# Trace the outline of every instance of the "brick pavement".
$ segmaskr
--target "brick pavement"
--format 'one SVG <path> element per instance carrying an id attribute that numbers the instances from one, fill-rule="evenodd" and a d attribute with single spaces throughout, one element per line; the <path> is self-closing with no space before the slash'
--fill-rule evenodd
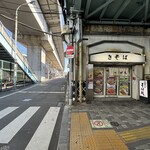
<path id="1" fill-rule="evenodd" d="M 105 131 L 106 130 L 114 130 L 120 138 L 125 144 L 128 148 L 130 150 L 150 150 L 150 104 L 146 104 L 139 101 L 129 99 L 123 100 L 115 99 L 108 101 L 108 99 L 103 101 L 102 102 L 103 99 L 99 100 L 93 100 L 91 104 L 81 103 L 83 104 L 78 104 L 71 106 L 65 106 L 68 108 L 65 108 L 68 113 L 63 117 L 68 119 L 67 122 L 67 128 L 65 125 L 63 131 L 66 129 L 68 132 L 68 137 L 64 143 L 68 143 L 64 149 L 60 146 L 63 142 L 59 142 L 58 149 L 59 150 L 71 150 L 69 144 L 70 146 L 70 136 L 69 136 L 73 129 L 70 125 L 71 119 L 71 114 L 76 113 L 82 113 L 82 112 L 87 114 L 89 121 L 92 120 L 107 120 L 112 126 L 112 128 L 108 129 L 107 128 L 93 129 L 92 128 L 93 132 L 101 130 Z M 138 131 L 142 130 L 142 136 Z M 130 136 L 126 136 L 125 134 L 130 134 Z M 130 140 L 134 137 L 134 140 Z M 138 132 L 139 133 L 137 135 L 136 132 Z"/>

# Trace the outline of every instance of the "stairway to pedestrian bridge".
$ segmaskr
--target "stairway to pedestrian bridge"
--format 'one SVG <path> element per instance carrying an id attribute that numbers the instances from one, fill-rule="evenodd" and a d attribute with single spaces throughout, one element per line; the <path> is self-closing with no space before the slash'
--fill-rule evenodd
<path id="1" fill-rule="evenodd" d="M 14 40 L 10 37 L 6 30 L 6 29 L 2 23 L 0 21 L 0 59 L 10 62 L 14 63 L 14 59 L 15 53 L 14 48 L 15 50 L 15 44 Z M 19 50 L 17 47 L 16 54 L 17 63 L 19 66 L 24 72 L 31 80 L 31 81 L 35 82 L 39 81 L 38 80 L 36 76 L 28 64 L 27 60 L 22 54 Z"/>

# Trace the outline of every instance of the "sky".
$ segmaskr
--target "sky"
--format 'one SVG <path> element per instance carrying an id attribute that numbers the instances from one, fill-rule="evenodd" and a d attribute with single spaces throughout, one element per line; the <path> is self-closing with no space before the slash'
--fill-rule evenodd
<path id="1" fill-rule="evenodd" d="M 19 49 L 22 54 L 27 54 L 27 48 L 22 45 L 22 44 L 18 42 L 17 45 Z M 14 36 L 13 35 L 11 31 L 9 31 L 6 27 L 6 30 L 10 37 Z"/>

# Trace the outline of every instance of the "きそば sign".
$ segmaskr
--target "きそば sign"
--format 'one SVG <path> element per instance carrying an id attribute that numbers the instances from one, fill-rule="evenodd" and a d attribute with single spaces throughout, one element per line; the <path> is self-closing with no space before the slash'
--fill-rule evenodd
<path id="1" fill-rule="evenodd" d="M 132 63 L 136 63 L 136 62 L 140 63 L 144 63 L 145 61 L 145 57 L 144 55 L 140 55 L 131 53 L 102 53 L 98 54 L 92 54 L 90 57 L 90 61 L 103 62 L 121 62 Z"/>
<path id="2" fill-rule="evenodd" d="M 69 45 L 66 50 L 66 57 L 69 58 L 74 58 L 74 47 L 71 45 Z"/>

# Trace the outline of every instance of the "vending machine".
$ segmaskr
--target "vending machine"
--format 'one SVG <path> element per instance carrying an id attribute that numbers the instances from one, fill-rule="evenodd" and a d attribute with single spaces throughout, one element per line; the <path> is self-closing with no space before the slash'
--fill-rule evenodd
<path id="1" fill-rule="evenodd" d="M 140 100 L 146 103 L 150 103 L 150 80 L 140 80 L 139 86 L 140 85 L 139 89 L 140 91 L 139 90 L 140 94 Z"/>

